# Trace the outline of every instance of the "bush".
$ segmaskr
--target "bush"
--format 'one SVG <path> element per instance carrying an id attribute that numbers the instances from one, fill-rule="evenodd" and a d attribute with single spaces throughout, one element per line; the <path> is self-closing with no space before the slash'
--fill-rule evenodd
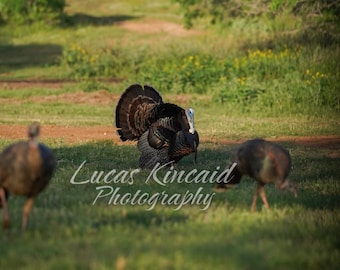
<path id="1" fill-rule="evenodd" d="M 24 24 L 31 23 L 39 21 L 50 23 L 60 19 L 62 13 L 66 4 L 65 0 L 14 0 L 0 0 L 0 17 L 3 21 L 8 22 L 12 22 L 18 24 Z"/>
<path id="2" fill-rule="evenodd" d="M 177 88 L 176 92 L 185 93 L 196 93 L 203 94 L 208 92 L 209 86 L 215 83 L 223 74 L 223 63 L 221 62 L 215 57 L 211 55 L 197 52 L 179 54 L 175 52 L 169 52 L 168 54 L 155 57 L 151 57 L 145 60 L 139 76 L 143 81 L 152 81 L 158 84 L 162 89 L 172 89 Z"/>
<path id="3" fill-rule="evenodd" d="M 95 51 L 87 49 L 79 45 L 75 44 L 71 44 L 70 46 L 64 48 L 62 55 L 61 61 L 61 65 L 65 66 L 69 71 L 72 78 L 79 80 L 84 79 L 88 79 L 98 77 L 120 77 L 127 66 L 127 61 L 123 53 L 118 49 L 100 49 Z"/>
<path id="4" fill-rule="evenodd" d="M 77 45 L 73 44 L 64 49 L 61 62 L 70 72 L 70 76 L 78 80 L 84 80 L 111 77 L 124 78 L 130 82 L 135 82 L 151 84 L 163 92 L 206 94 L 211 95 L 215 103 L 231 106 L 236 110 L 244 112 L 257 111 L 265 114 L 276 115 L 299 113 L 312 114 L 319 114 L 321 110 L 340 111 L 339 74 L 337 61 L 340 51 L 330 48 L 324 49 L 298 46 L 292 47 L 286 45 L 276 49 L 249 49 L 240 55 L 220 56 L 216 55 L 205 47 L 193 49 L 188 48 L 183 51 L 170 48 L 162 52 L 154 53 L 147 49 L 139 51 L 119 46 L 114 48 L 92 51 Z"/>
<path id="5" fill-rule="evenodd" d="M 179 3 L 183 10 L 184 14 L 184 25 L 189 28 L 193 26 L 195 19 L 203 17 L 212 18 L 210 23 L 229 27 L 238 20 L 243 19 L 248 23 L 260 20 L 267 17 L 275 19 L 283 14 L 289 14 L 296 17 L 296 19 L 301 21 L 300 34 L 308 38 L 307 42 L 313 41 L 323 45 L 335 44 L 339 42 L 340 38 L 340 2 L 336 0 L 291 0 L 287 1 L 283 0 L 250 0 L 246 1 L 234 0 L 208 0 L 204 1 L 196 0 L 172 0 Z"/>
<path id="6" fill-rule="evenodd" d="M 237 57 L 233 59 L 232 64 L 227 66 L 223 79 L 214 94 L 215 101 L 224 104 L 234 104 L 235 108 L 241 105 L 243 111 L 260 111 L 265 113 L 278 115 L 299 113 L 312 114 L 320 114 L 321 110 L 336 111 L 340 111 L 340 95 L 338 90 L 339 84 L 338 78 L 339 74 L 338 70 L 329 66 L 329 61 L 320 61 L 319 65 L 315 67 L 315 63 L 309 61 L 313 58 L 313 54 L 319 54 L 320 52 L 311 52 L 309 48 L 304 48 L 299 46 L 294 49 L 290 49 L 286 47 L 281 50 L 274 51 L 270 50 L 249 50 L 245 56 Z"/>

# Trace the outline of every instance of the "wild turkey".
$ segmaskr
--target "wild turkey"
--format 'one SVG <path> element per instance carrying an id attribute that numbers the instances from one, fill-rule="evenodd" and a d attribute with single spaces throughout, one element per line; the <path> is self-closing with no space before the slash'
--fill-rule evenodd
<path id="1" fill-rule="evenodd" d="M 163 103 L 162 98 L 158 92 L 152 87 L 147 85 L 142 86 L 138 84 L 134 84 L 127 88 L 120 98 L 116 107 L 116 114 L 115 119 L 118 135 L 122 141 L 131 140 L 138 140 L 137 146 L 141 154 L 138 165 L 142 168 L 147 168 L 152 169 L 158 163 L 162 165 L 173 162 L 177 162 L 183 157 L 195 152 L 195 161 L 199 142 L 199 137 L 197 132 L 194 127 L 194 110 L 191 108 L 185 110 L 177 105 L 169 103 Z"/>
<path id="2" fill-rule="evenodd" d="M 23 208 L 22 225 L 22 230 L 26 230 L 28 216 L 32 207 L 35 198 L 46 186 L 49 182 L 52 176 L 56 166 L 56 158 L 53 152 L 48 147 L 43 144 L 38 142 L 38 139 L 40 128 L 37 123 L 32 123 L 28 129 L 28 134 L 29 140 L 13 144 L 4 149 L 0 156 L 0 199 L 4 213 L 3 228 L 5 229 L 9 227 L 9 214 L 7 204 L 7 199 L 9 194 L 24 196 L 28 198 Z"/>
<path id="3" fill-rule="evenodd" d="M 229 176 L 225 174 L 220 177 L 215 184 L 215 189 L 228 189 L 239 183 L 243 175 L 248 175 L 257 181 L 257 186 L 251 207 L 251 211 L 253 212 L 255 208 L 258 195 L 260 194 L 262 200 L 265 207 L 269 208 L 264 189 L 264 185 L 270 183 L 274 183 L 279 189 L 291 191 L 297 198 L 297 184 L 287 179 L 291 166 L 291 159 L 287 150 L 276 144 L 260 139 L 255 139 L 244 142 L 237 150 L 234 158 L 232 164 L 237 163 L 236 167 L 234 167 Z"/>

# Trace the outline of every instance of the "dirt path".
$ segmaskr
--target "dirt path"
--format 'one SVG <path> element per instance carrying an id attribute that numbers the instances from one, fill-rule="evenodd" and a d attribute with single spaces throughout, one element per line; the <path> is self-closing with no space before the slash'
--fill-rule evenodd
<path id="1" fill-rule="evenodd" d="M 45 139 L 60 139 L 68 143 L 76 143 L 85 142 L 106 140 L 110 140 L 114 142 L 121 142 L 116 134 L 114 127 L 106 126 L 85 127 L 65 126 L 48 125 L 44 125 L 41 129 L 41 137 Z M 14 139 L 17 140 L 26 139 L 27 125 L 0 125 L 0 138 Z"/>
<path id="2" fill-rule="evenodd" d="M 83 127 L 68 126 L 44 125 L 41 130 L 41 136 L 45 139 L 60 139 L 68 143 L 78 143 L 96 141 L 109 140 L 116 143 L 121 143 L 113 126 L 105 126 Z M 289 141 L 309 147 L 325 148 L 340 152 L 340 136 L 300 136 L 298 137 L 281 137 L 270 140 L 275 141 Z M 26 135 L 27 125 L 8 125 L 2 124 L 0 127 L 0 139 L 12 139 L 17 140 L 26 139 Z M 224 140 L 212 141 L 202 137 L 201 142 L 207 142 L 218 143 L 224 145 L 241 143 L 244 139 L 234 140 Z"/>

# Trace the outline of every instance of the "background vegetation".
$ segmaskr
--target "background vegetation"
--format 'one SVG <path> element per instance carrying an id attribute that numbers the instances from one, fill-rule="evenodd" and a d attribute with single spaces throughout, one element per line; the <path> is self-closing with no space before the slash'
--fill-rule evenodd
<path id="1" fill-rule="evenodd" d="M 19 24 L 44 23 L 52 23 L 60 20 L 60 17 L 63 13 L 64 8 L 66 3 L 65 0 L 18 0 L 14 1 L 8 0 L 0 0 L 0 18 L 3 22 Z"/>
<path id="2" fill-rule="evenodd" d="M 122 78 L 122 86 L 135 81 L 149 83 L 165 92 L 174 93 L 209 94 L 213 103 L 222 104 L 229 111 L 260 113 L 264 115 L 320 114 L 325 115 L 339 113 L 340 96 L 339 91 L 339 4 L 334 1 L 249 1 L 177 1 L 180 5 L 165 1 L 155 5 L 147 4 L 143 1 L 133 1 L 122 4 L 111 5 L 111 15 L 107 15 L 108 11 L 100 10 L 101 16 L 91 14 L 92 2 L 82 5 L 89 8 L 89 15 L 77 10 L 80 5 L 77 1 L 71 1 L 68 5 L 63 1 L 15 1 L 10 5 L 4 1 L 1 11 L 6 23 L 1 29 L 2 79 L 38 76 L 42 78 L 74 79 L 88 82 L 87 90 L 96 90 L 103 87 L 103 83 L 93 82 L 113 78 Z M 184 20 L 173 11 L 185 14 L 186 21 L 194 22 L 197 30 L 202 34 L 169 38 L 160 38 L 160 33 L 125 33 L 118 25 L 129 18 L 133 21 L 145 17 L 147 11 L 150 18 L 159 19 L 165 11 L 169 20 L 180 23 Z M 44 10 L 50 10 L 58 20 L 53 24 L 35 22 L 38 18 L 46 22 L 46 18 L 41 18 L 33 13 L 50 14 Z M 21 20 L 16 17 L 23 18 L 34 17 L 30 24 L 20 24 Z M 23 62 L 22 53 L 31 50 L 32 56 Z M 23 65 L 23 69 L 17 70 L 18 66 Z M 35 62 L 35 69 L 30 68 Z M 11 6 L 16 2 L 17 8 Z M 211 19 L 215 25 L 210 24 Z"/>
<path id="3" fill-rule="evenodd" d="M 0 125 L 25 125 L 34 120 L 40 121 L 44 133 L 44 125 L 77 126 L 111 127 L 115 100 L 104 103 L 78 102 L 81 97 L 103 93 L 109 98 L 117 96 L 131 83 L 147 83 L 159 89 L 165 100 L 185 107 L 192 106 L 196 109 L 196 126 L 201 138 L 197 169 L 213 171 L 227 164 L 236 143 L 228 143 L 229 139 L 242 140 L 255 137 L 281 138 L 281 144 L 290 151 L 293 161 L 291 176 L 299 184 L 299 195 L 297 199 L 268 185 L 266 191 L 271 210 L 267 211 L 258 203 L 256 214 L 248 212 L 255 188 L 254 181 L 248 178 L 230 192 L 216 194 L 209 209 L 203 212 L 196 206 L 187 206 L 179 211 L 160 205 L 148 213 L 143 206 L 113 206 L 102 200 L 93 206 L 97 185 L 71 185 L 70 179 L 80 164 L 87 159 L 86 167 L 79 173 L 79 179 L 88 179 L 94 171 L 131 170 L 137 167 L 138 150 L 135 145 L 101 141 L 71 144 L 62 138 L 41 140 L 54 149 L 58 159 L 58 169 L 48 188 L 39 196 L 33 208 L 26 234 L 20 234 L 20 220 L 24 198 L 12 197 L 9 202 L 12 226 L 8 233 L 0 232 L 0 269 L 191 269 L 321 269 L 337 269 L 340 263 L 339 222 L 339 145 L 325 142 L 316 146 L 285 140 L 281 137 L 331 135 L 339 136 L 339 23 L 339 4 L 335 1 L 237 1 L 170 1 L 165 0 L 91 1 L 76 0 L 60 1 L 0 1 L 1 26 L 0 32 Z M 116 184 L 124 192 L 160 192 L 175 193 L 194 192 L 202 185 L 204 194 L 213 192 L 210 184 L 194 185 L 173 184 L 162 188 L 157 183 L 144 184 L 150 171 L 143 171 L 136 177 L 134 185 Z M 183 159 L 175 169 L 189 171 L 193 169 L 192 156 Z M 30 83 L 42 80 L 64 84 L 55 88 Z M 0 150 L 15 141 L 0 137 Z M 11 81 L 26 81 L 27 86 L 13 89 Z M 129 24 L 139 25 L 137 29 L 127 28 Z M 180 25 L 192 26 L 186 32 Z M 171 28 L 161 28 L 164 23 Z"/>

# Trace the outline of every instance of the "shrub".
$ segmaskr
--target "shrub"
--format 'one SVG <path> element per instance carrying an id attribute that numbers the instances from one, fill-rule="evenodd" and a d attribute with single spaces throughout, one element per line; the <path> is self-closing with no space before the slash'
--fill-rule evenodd
<path id="1" fill-rule="evenodd" d="M 232 60 L 232 65 L 226 65 L 225 74 L 221 79 L 218 86 L 214 94 L 214 100 L 223 104 L 235 104 L 235 108 L 242 107 L 242 111 L 259 111 L 271 114 L 292 114 L 296 113 L 319 114 L 321 109 L 325 109 L 329 111 L 340 111 L 340 95 L 338 90 L 339 84 L 337 79 L 339 75 L 337 68 L 332 70 L 327 66 L 328 61 L 319 65 L 304 69 L 312 55 L 308 48 L 301 48 L 300 46 L 294 49 L 285 48 L 277 51 L 267 50 L 249 50 L 245 56 L 237 57 Z"/>
<path id="2" fill-rule="evenodd" d="M 95 79 L 105 77 L 122 77 L 129 81 L 150 84 L 164 92 L 183 93 L 208 94 L 212 96 L 213 101 L 227 107 L 231 106 L 235 111 L 244 112 L 258 112 L 270 115 L 284 115 L 297 113 L 314 114 L 319 114 L 320 110 L 329 111 L 340 111 L 339 74 L 336 61 L 339 51 L 331 48 L 319 50 L 318 48 L 314 48 L 298 46 L 290 47 L 286 45 L 276 49 L 249 49 L 236 55 L 225 56 L 216 54 L 205 47 L 193 49 L 188 48 L 184 50 L 167 49 L 161 52 L 154 53 L 154 51 L 146 49 L 140 51 L 129 48 L 118 46 L 114 48 L 92 51 L 74 44 L 64 49 L 61 61 L 64 66 L 68 68 L 72 77 L 79 80 Z"/>
<path id="3" fill-rule="evenodd" d="M 179 90 L 176 92 L 185 93 L 207 93 L 210 85 L 214 84 L 223 74 L 223 63 L 219 62 L 219 60 L 211 55 L 197 52 L 193 52 L 193 53 L 181 55 L 182 54 L 168 53 L 169 56 L 163 55 L 156 58 L 151 58 L 147 59 L 144 65 L 143 71 L 141 74 L 142 79 L 147 81 L 151 79 L 161 86 L 167 89 L 172 89 L 175 85 Z"/>
<path id="4" fill-rule="evenodd" d="M 112 49 L 105 48 L 94 51 L 89 50 L 76 44 L 73 44 L 64 48 L 61 59 L 61 64 L 67 68 L 68 68 L 70 72 L 70 76 L 78 80 L 83 79 L 87 79 L 97 77 L 117 77 L 121 76 L 123 72 L 127 65 L 124 55 L 118 48 Z"/>
<path id="5" fill-rule="evenodd" d="M 228 26 L 232 25 L 236 20 L 244 19 L 249 23 L 254 21 L 258 21 L 266 17 L 274 18 L 286 13 L 294 16 L 301 21 L 302 26 L 298 29 L 303 37 L 308 38 L 308 43 L 311 40 L 320 44 L 326 45 L 339 43 L 340 37 L 340 3 L 336 0 L 310 0 L 306 1 L 292 0 L 287 1 L 283 0 L 250 0 L 246 1 L 234 0 L 219 0 L 221 1 L 211 0 L 202 1 L 196 0 L 172 0 L 179 3 L 183 10 L 184 14 L 184 25 L 189 28 L 193 26 L 193 21 L 198 18 L 203 17 L 207 17 L 211 18 L 211 23 L 219 25 Z"/>
<path id="6" fill-rule="evenodd" d="M 19 24 L 25 24 L 40 21 L 48 22 L 52 22 L 60 18 L 60 16 L 63 12 L 64 8 L 66 4 L 65 0 L 29 0 L 31 1 L 23 0 L 0 0 L 0 16 L 4 22 L 13 22 Z"/>

